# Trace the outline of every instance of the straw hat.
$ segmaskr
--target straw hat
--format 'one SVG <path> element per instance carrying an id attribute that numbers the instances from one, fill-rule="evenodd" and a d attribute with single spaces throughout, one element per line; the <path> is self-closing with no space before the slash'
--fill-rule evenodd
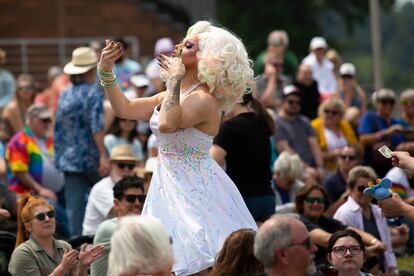
<path id="1" fill-rule="evenodd" d="M 112 148 L 110 155 L 110 160 L 113 161 L 137 161 L 132 149 L 129 145 L 125 144 L 121 144 Z"/>
<path id="2" fill-rule="evenodd" d="M 97 62 L 98 62 L 96 54 L 94 50 L 90 47 L 80 47 L 75 49 L 72 53 L 72 58 L 71 62 L 70 62 L 65 65 L 63 70 L 65 74 L 72 75 L 76 75 L 85 73 L 97 66 Z"/>

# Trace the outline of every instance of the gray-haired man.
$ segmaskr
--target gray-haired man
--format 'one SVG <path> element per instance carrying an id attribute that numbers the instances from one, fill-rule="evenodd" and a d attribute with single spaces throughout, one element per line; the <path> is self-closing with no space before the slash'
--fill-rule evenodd
<path id="1" fill-rule="evenodd" d="M 258 260 L 262 263 L 268 276 L 285 275 L 295 276 L 312 275 L 316 270 L 313 260 L 317 248 L 312 242 L 305 226 L 295 215 L 274 215 L 261 226 L 256 236 L 254 246 L 254 254 Z"/>

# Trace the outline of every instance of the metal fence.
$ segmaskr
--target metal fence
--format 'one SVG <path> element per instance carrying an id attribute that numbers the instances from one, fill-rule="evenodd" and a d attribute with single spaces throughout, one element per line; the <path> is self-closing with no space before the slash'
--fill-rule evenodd
<path id="1" fill-rule="evenodd" d="M 88 45 L 92 41 L 98 41 L 103 45 L 105 38 L 103 37 L 63 37 L 59 38 L 0 38 L 0 48 L 4 49 L 7 53 L 7 61 L 5 67 L 8 69 L 16 76 L 22 73 L 31 73 L 39 83 L 44 85 L 46 82 L 46 74 L 49 67 L 58 65 L 62 67 L 70 60 L 71 54 L 76 47 Z M 122 38 L 128 43 L 129 43 L 130 55 L 134 60 L 138 60 L 139 54 L 139 41 L 137 37 L 133 36 L 127 36 Z"/>

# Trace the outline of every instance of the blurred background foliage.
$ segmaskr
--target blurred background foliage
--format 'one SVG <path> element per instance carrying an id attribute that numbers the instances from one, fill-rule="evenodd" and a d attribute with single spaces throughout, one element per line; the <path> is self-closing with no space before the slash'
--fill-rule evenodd
<path id="1" fill-rule="evenodd" d="M 373 85 L 369 17 L 369 1 L 352 0 L 342 1 L 316 0 L 281 0 L 277 1 L 263 0 L 250 1 L 246 0 L 221 0 L 217 2 L 218 22 L 235 32 L 243 39 L 253 60 L 266 46 L 266 38 L 269 32 L 276 29 L 283 29 L 287 31 L 290 39 L 290 47 L 296 54 L 300 60 L 307 55 L 310 38 L 317 36 L 323 36 L 328 40 L 329 46 L 336 49 L 342 56 L 344 62 L 351 62 L 356 65 L 359 83 L 369 91 Z M 382 48 L 383 82 L 385 87 L 393 89 L 397 92 L 409 87 L 414 88 L 414 4 L 409 2 L 399 5 L 393 0 L 380 0 L 381 12 Z"/>

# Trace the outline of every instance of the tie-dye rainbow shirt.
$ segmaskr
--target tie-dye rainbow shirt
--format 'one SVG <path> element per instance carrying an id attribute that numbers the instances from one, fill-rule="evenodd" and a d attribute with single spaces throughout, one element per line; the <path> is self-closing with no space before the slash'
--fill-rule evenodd
<path id="1" fill-rule="evenodd" d="M 29 128 L 26 127 L 14 135 L 7 146 L 6 152 L 7 170 L 7 174 L 9 181 L 9 189 L 21 194 L 22 193 L 26 193 L 31 190 L 28 188 L 15 177 L 14 173 L 19 172 L 28 172 L 39 184 L 42 183 L 42 174 L 43 164 L 41 150 L 36 141 L 33 134 Z M 51 136 L 45 142 L 49 154 L 53 155 L 53 140 Z"/>

